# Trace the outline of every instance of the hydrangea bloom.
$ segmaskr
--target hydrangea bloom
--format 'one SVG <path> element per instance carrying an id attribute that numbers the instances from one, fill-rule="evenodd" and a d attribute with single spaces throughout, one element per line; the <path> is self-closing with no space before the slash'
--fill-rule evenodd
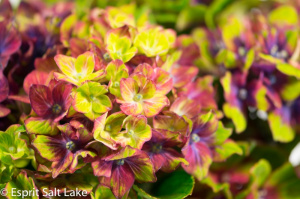
<path id="1" fill-rule="evenodd" d="M 230 198 L 298 198 L 300 182 L 296 162 L 287 163 L 287 156 L 299 139 L 300 103 L 300 75 L 299 2 L 294 1 L 280 2 L 203 1 L 189 0 L 142 1 L 128 4 L 128 0 L 110 1 L 79 1 L 48 4 L 43 1 L 21 1 L 19 5 L 11 6 L 9 0 L 1 0 L 0 6 L 0 187 L 2 194 L 7 190 L 7 198 L 14 198 L 12 190 L 36 190 L 49 193 L 59 190 L 64 198 L 133 198 Z M 31 198 L 57 197 L 57 195 L 43 196 L 39 194 L 24 197 Z M 84 191 L 88 196 L 72 195 L 75 191 Z"/>

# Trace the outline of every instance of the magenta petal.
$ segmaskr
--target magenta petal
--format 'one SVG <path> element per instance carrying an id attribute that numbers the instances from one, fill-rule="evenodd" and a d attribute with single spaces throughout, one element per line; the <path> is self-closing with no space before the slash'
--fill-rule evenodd
<path id="1" fill-rule="evenodd" d="M 165 160 L 161 168 L 162 171 L 167 172 L 171 172 L 175 170 L 178 166 L 180 162 L 181 161 L 179 161 L 175 159 L 182 158 L 183 158 L 183 155 L 175 150 L 176 149 L 168 148 L 166 150 L 165 148 L 163 155 Z"/>
<path id="2" fill-rule="evenodd" d="M 38 84 L 45 85 L 49 75 L 49 73 L 41 71 L 35 70 L 34 70 L 28 74 L 24 80 L 23 87 L 26 93 L 29 94 L 30 86 L 34 84 Z"/>
<path id="3" fill-rule="evenodd" d="M 207 170 L 210 165 L 212 161 L 212 155 L 211 151 L 207 145 L 205 143 L 201 142 L 196 142 L 198 143 L 194 143 L 186 145 L 182 150 L 183 155 L 184 153 L 185 158 L 189 163 L 189 165 L 188 166 L 182 165 L 186 172 L 191 173 L 189 174 L 194 174 L 200 170 Z"/>
<path id="4" fill-rule="evenodd" d="M 4 56 L 9 56 L 18 50 L 21 44 L 21 40 L 16 29 L 10 24 L 9 25 L 5 22 L 1 22 L 0 25 L 0 51 L 1 57 Z"/>
<path id="5" fill-rule="evenodd" d="M 72 85 L 71 84 L 59 83 L 53 89 L 52 94 L 54 103 L 56 103 L 62 105 L 64 104 L 64 109 L 67 110 L 70 106 L 72 102 L 71 93 L 72 89 Z"/>
<path id="6" fill-rule="evenodd" d="M 61 136 L 57 137 L 53 137 L 41 135 L 39 135 L 33 142 L 33 144 L 42 157 L 48 160 L 53 162 L 57 162 L 62 161 L 67 154 L 68 152 L 68 150 L 66 149 L 64 140 L 62 140 Z M 47 153 L 51 153 L 51 156 L 48 155 L 50 154 L 46 154 L 45 148 L 44 146 L 46 146 L 51 149 L 50 150 L 48 149 Z M 43 139 L 43 142 L 40 142 L 41 139 L 40 138 L 46 139 L 46 143 Z"/>
<path id="7" fill-rule="evenodd" d="M 51 91 L 50 90 L 47 86 L 41 85 L 33 85 L 30 87 L 29 96 L 31 105 L 36 114 L 42 117 L 46 117 L 50 115 L 51 115 L 52 99 Z"/>
<path id="8" fill-rule="evenodd" d="M 143 151 L 139 150 L 136 150 L 135 155 L 130 157 L 126 158 L 126 162 L 130 167 L 132 171 L 134 174 L 136 180 L 140 182 L 155 182 L 156 180 L 155 172 L 154 167 L 147 153 Z"/>
<path id="9" fill-rule="evenodd" d="M 9 95 L 8 98 L 9 99 L 22 102 L 28 104 L 30 104 L 30 101 L 28 96 L 26 95 Z"/>
<path id="10" fill-rule="evenodd" d="M 60 83 L 56 85 L 55 86 L 52 91 L 53 102 L 53 106 L 59 106 L 61 110 L 60 109 L 58 113 L 55 113 L 55 121 L 58 121 L 62 119 L 66 114 L 72 103 L 72 99 L 71 95 L 72 89 L 72 85 L 70 84 Z"/>
<path id="11" fill-rule="evenodd" d="M 161 153 L 151 153 L 149 156 L 151 161 L 153 164 L 155 171 L 157 171 L 164 165 L 166 160 L 165 159 L 164 155 Z"/>
<path id="12" fill-rule="evenodd" d="M 52 163 L 52 167 L 53 169 L 52 173 L 52 177 L 55 178 L 67 168 L 69 167 L 73 160 L 74 156 L 74 154 L 73 153 L 68 151 L 65 155 L 62 160 L 55 162 Z"/>
<path id="13" fill-rule="evenodd" d="M 4 73 L 0 72 L 0 102 L 4 101 L 7 97 L 9 92 L 9 87 L 8 82 L 6 78 L 3 74 Z"/>
<path id="14" fill-rule="evenodd" d="M 110 177 L 111 175 L 113 163 L 113 161 L 104 161 L 98 158 L 97 160 L 92 163 L 92 166 L 94 173 L 95 176 L 99 176 Z"/>
<path id="15" fill-rule="evenodd" d="M 7 108 L 1 105 L 0 106 L 0 119 L 1 117 L 5 117 L 10 113 L 10 109 Z"/>
<path id="16" fill-rule="evenodd" d="M 110 183 L 111 189 L 114 195 L 117 199 L 119 199 L 123 197 L 127 191 L 129 191 L 132 186 L 134 182 L 134 175 L 127 163 L 121 166 L 115 166 L 115 167 L 112 172 L 110 180 Z"/>
<path id="17" fill-rule="evenodd" d="M 0 70 L 4 70 L 6 67 L 10 57 L 6 56 L 7 57 L 1 57 L 0 55 Z"/>

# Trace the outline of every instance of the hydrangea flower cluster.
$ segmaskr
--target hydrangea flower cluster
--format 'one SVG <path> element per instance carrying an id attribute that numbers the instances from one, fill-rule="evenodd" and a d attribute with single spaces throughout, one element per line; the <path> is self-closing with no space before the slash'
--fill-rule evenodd
<path id="1" fill-rule="evenodd" d="M 0 130 L 0 188 L 7 191 L 6 198 L 17 198 L 11 190 L 39 190 L 39 195 L 27 195 L 28 198 L 55 198 L 54 190 L 64 190 L 63 197 L 80 198 L 143 198 L 225 198 L 294 198 L 299 196 L 300 180 L 286 158 L 296 143 L 290 141 L 298 139 L 297 129 L 300 118 L 300 81 L 300 70 L 298 61 L 300 50 L 298 31 L 299 23 L 297 6 L 291 4 L 281 5 L 266 12 L 252 11 L 241 17 L 232 15 L 215 21 L 211 11 L 206 13 L 208 26 L 194 27 L 190 34 L 178 34 L 175 30 L 153 23 L 154 14 L 149 13 L 147 7 L 132 4 L 98 7 L 92 4 L 86 7 L 79 2 L 60 2 L 50 6 L 40 2 L 22 1 L 17 8 L 13 8 L 8 0 L 3 0 L 0 5 Z M 207 1 L 190 1 L 194 13 L 206 8 L 210 10 L 223 4 L 217 1 L 211 4 Z M 87 197 L 72 195 L 74 190 L 86 191 Z M 178 30 L 190 26 L 181 17 Z M 255 122 L 268 130 L 264 132 L 255 127 Z M 277 151 L 282 146 L 286 147 L 281 154 Z M 277 145 L 272 148 L 269 144 L 275 141 Z M 292 145 L 280 145 L 289 141 Z M 191 23 L 195 20 L 189 13 Z M 272 159 L 278 154 L 279 160 Z M 217 28 L 210 28 L 213 23 Z"/>

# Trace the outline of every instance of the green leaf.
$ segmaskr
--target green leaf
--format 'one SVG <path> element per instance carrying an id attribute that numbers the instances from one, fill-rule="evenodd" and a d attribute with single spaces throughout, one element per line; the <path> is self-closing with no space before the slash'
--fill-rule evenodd
<path id="1" fill-rule="evenodd" d="M 155 192 L 155 196 L 161 199 L 181 199 L 186 197 L 192 194 L 193 189 L 195 182 L 194 178 L 182 170 L 181 170 L 173 172 L 169 177 L 168 177 L 162 181 L 156 189 Z"/>
<path id="2" fill-rule="evenodd" d="M 226 196 L 226 198 L 231 199 L 232 199 L 232 195 L 230 189 L 229 190 L 230 186 L 228 183 L 219 183 L 215 182 L 213 178 L 210 176 L 208 176 L 202 180 L 201 179 L 201 183 L 205 184 L 212 188 L 212 189 L 214 193 L 219 193 L 217 192 L 223 191 Z"/>
<path id="3" fill-rule="evenodd" d="M 201 5 L 191 6 L 190 6 L 182 10 L 177 18 L 176 25 L 176 29 L 180 31 L 181 31 L 187 28 L 191 25 L 195 23 L 198 23 L 204 21 L 204 17 L 207 7 L 204 5 L 199 4 Z"/>
<path id="4" fill-rule="evenodd" d="M 142 189 L 137 186 L 138 185 L 133 185 L 132 189 L 136 191 L 137 194 L 139 199 L 157 199 L 157 198 L 152 196 L 147 193 Z"/>
<path id="5" fill-rule="evenodd" d="M 66 185 L 69 189 L 74 190 L 76 190 L 76 188 L 80 190 L 84 190 L 88 192 L 92 191 L 93 187 L 90 182 L 92 182 L 92 178 L 97 178 L 94 180 L 98 180 L 96 179 L 98 178 L 91 174 L 86 174 L 82 175 L 81 173 L 74 173 L 69 177 L 67 182 Z"/>
<path id="6" fill-rule="evenodd" d="M 211 28 L 215 28 L 215 24 L 214 20 L 217 14 L 224 10 L 224 9 L 234 1 L 230 0 L 214 0 L 211 4 L 207 10 L 205 14 L 205 21 L 207 26 Z"/>
<path id="7" fill-rule="evenodd" d="M 273 172 L 272 174 L 266 183 L 266 186 L 271 187 L 276 187 L 276 189 L 279 194 L 280 198 L 284 198 L 289 199 L 299 198 L 300 192 L 300 188 L 299 190 L 300 184 L 300 180 L 297 176 L 293 167 L 290 163 L 287 163 L 282 166 Z"/>
<path id="8" fill-rule="evenodd" d="M 298 25 L 298 17 L 297 10 L 292 6 L 288 5 L 284 5 L 275 9 L 269 14 L 268 18 L 270 22 L 274 25 Z"/>
<path id="9" fill-rule="evenodd" d="M 293 167 L 290 163 L 287 163 L 285 164 L 273 172 L 272 174 L 266 183 L 266 185 L 271 186 L 275 186 L 279 185 L 284 182 L 288 181 L 296 177 L 294 168 Z M 299 180 L 300 182 L 300 179 Z"/>

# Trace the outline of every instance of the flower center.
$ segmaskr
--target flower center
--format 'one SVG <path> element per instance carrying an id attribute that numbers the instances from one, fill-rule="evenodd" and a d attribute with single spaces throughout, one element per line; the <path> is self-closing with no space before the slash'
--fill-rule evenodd
<path id="1" fill-rule="evenodd" d="M 8 151 L 11 153 L 15 153 L 16 152 L 16 148 L 13 146 L 12 146 L 8 148 Z"/>
<path id="2" fill-rule="evenodd" d="M 246 51 L 244 47 L 239 47 L 238 49 L 238 53 L 240 56 L 244 56 L 246 53 Z"/>
<path id="3" fill-rule="evenodd" d="M 157 143 L 158 144 L 154 144 L 152 147 L 152 151 L 155 153 L 159 153 L 162 149 L 162 145 Z"/>
<path id="4" fill-rule="evenodd" d="M 109 131 L 108 132 L 112 130 L 111 125 L 106 125 L 105 127 L 105 131 Z"/>
<path id="5" fill-rule="evenodd" d="M 105 53 L 103 56 L 103 57 L 106 61 L 110 61 L 111 59 L 109 53 Z"/>
<path id="6" fill-rule="evenodd" d="M 191 135 L 193 136 L 191 138 L 193 142 L 199 142 L 200 141 L 200 137 L 196 134 L 195 133 Z"/>
<path id="7" fill-rule="evenodd" d="M 134 101 L 138 102 L 142 100 L 143 98 L 144 97 L 140 94 L 136 94 L 133 99 Z"/>
<path id="8" fill-rule="evenodd" d="M 54 104 L 52 108 L 53 113 L 55 114 L 59 114 L 60 113 L 62 109 L 60 105 L 56 104 Z"/>
<path id="9" fill-rule="evenodd" d="M 134 131 L 133 130 L 129 130 L 128 133 L 129 135 L 133 135 L 134 133 Z"/>
<path id="10" fill-rule="evenodd" d="M 75 149 L 75 143 L 72 141 L 70 141 L 66 143 L 66 148 L 71 151 Z"/>
<path id="11" fill-rule="evenodd" d="M 276 45 L 274 45 L 271 49 L 270 54 L 274 57 L 281 59 L 286 59 L 288 57 L 288 53 L 287 51 L 283 49 L 284 50 L 280 50 L 278 46 Z"/>
<path id="12" fill-rule="evenodd" d="M 90 95 L 90 99 L 93 100 L 95 99 L 94 95 Z"/>
<path id="13" fill-rule="evenodd" d="M 118 57 L 121 57 L 122 55 L 123 54 L 119 51 L 116 52 L 116 53 Z"/>
<path id="14" fill-rule="evenodd" d="M 240 89 L 238 94 L 239 98 L 243 100 L 247 99 L 247 97 L 248 93 L 246 89 L 242 88 L 243 89 Z"/>
<path id="15" fill-rule="evenodd" d="M 120 83 L 118 82 L 114 82 L 113 85 L 114 88 L 118 88 L 120 85 Z"/>
<path id="16" fill-rule="evenodd" d="M 174 131 L 175 129 L 174 125 L 173 127 L 172 125 L 169 129 L 170 131 Z"/>
<path id="17" fill-rule="evenodd" d="M 82 73 L 77 73 L 76 77 L 77 77 L 78 80 L 82 79 L 83 75 Z"/>
<path id="18" fill-rule="evenodd" d="M 117 160 L 116 163 L 116 164 L 120 166 L 123 165 L 124 165 L 125 162 L 124 159 L 119 159 L 121 160 Z"/>

